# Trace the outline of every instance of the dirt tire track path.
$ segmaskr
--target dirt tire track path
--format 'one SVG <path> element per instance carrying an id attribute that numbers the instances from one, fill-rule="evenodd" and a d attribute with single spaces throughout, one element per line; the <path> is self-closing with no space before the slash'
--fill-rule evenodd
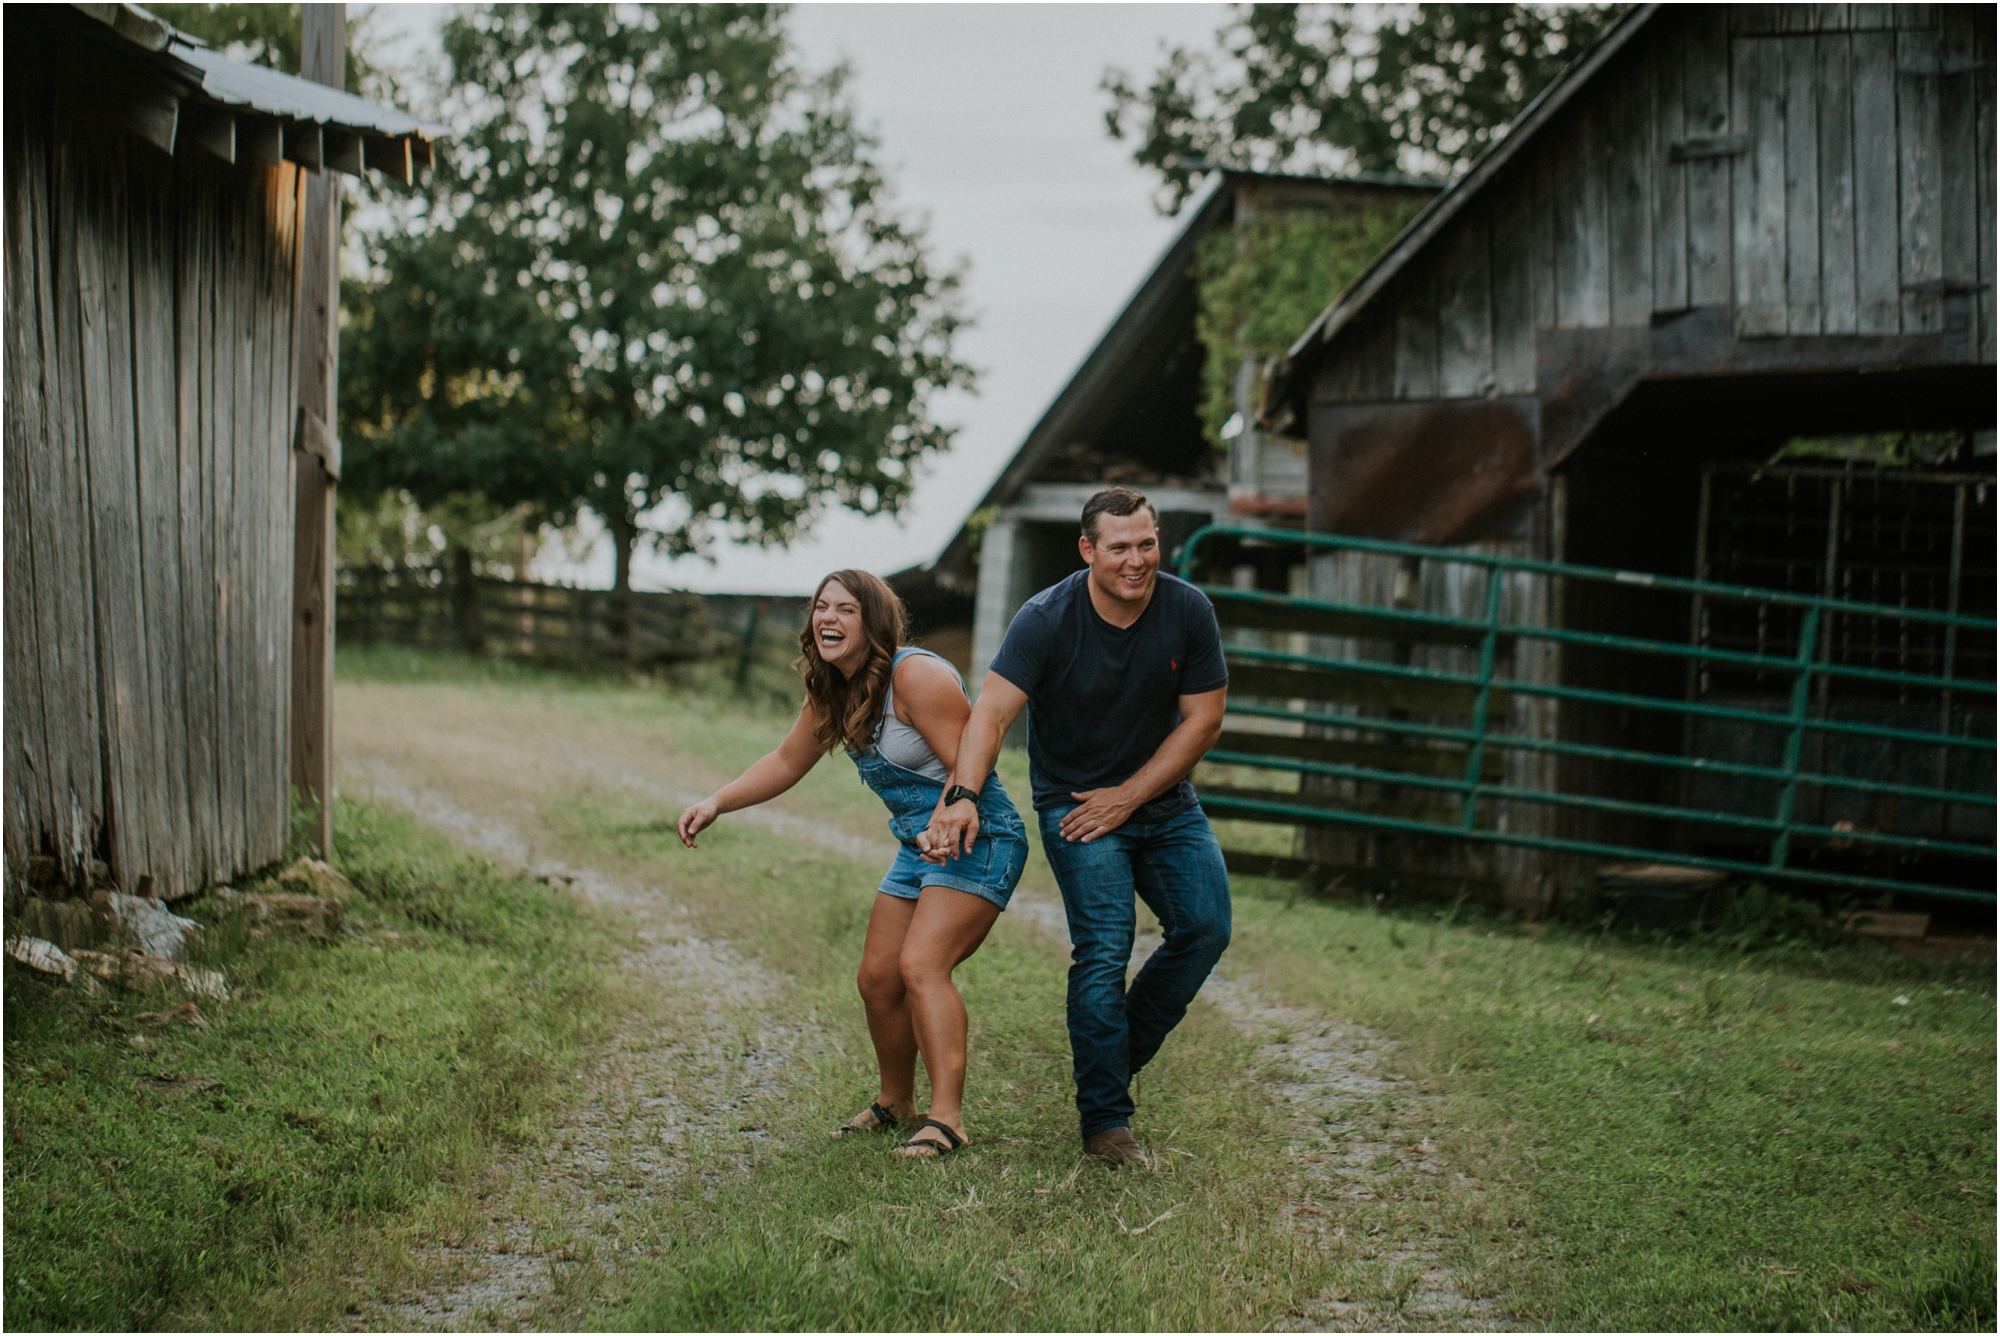
<path id="1" fill-rule="evenodd" d="M 686 1178 L 699 1148 L 765 1139 L 760 1107 L 777 1097 L 819 1047 L 814 1027 L 778 1017 L 781 982 L 731 944 L 698 936 L 687 910 L 657 885 L 635 885 L 592 867 L 551 857 L 543 807 L 605 782 L 655 798 L 673 813 L 697 796 L 660 773 L 702 777 L 685 758 L 634 754 L 630 737 L 574 732 L 576 722 L 542 710 L 510 711 L 506 727 L 495 728 L 490 697 L 454 702 L 450 693 L 363 688 L 342 701 L 341 791 L 412 815 L 470 851 L 571 890 L 599 910 L 626 943 L 617 964 L 628 994 L 640 1002 L 579 1078 L 579 1095 L 544 1145 L 502 1158 L 488 1176 L 477 1226 L 420 1252 L 413 1286 L 355 1321 L 356 1329 L 519 1330 L 580 1323 L 586 1315 L 568 1305 L 563 1282 L 576 1263 L 644 1249 L 642 1202 Z M 742 814 L 789 838 L 850 856 L 885 851 L 888 845 L 780 809 Z"/>
<path id="2" fill-rule="evenodd" d="M 580 1081 L 579 1097 L 542 1150 L 508 1157 L 493 1172 L 478 1227 L 419 1256 L 416 1287 L 356 1321 L 356 1328 L 517 1330 L 585 1322 L 565 1291 L 565 1273 L 576 1261 L 649 1251 L 634 1203 L 684 1180 L 699 1148 L 766 1136 L 757 1107 L 781 1096 L 821 1044 L 817 1031 L 776 1013 L 783 983 L 731 944 L 698 937 L 688 912 L 657 886 L 635 884 L 551 856 L 543 806 L 593 788 L 635 792 L 658 802 L 669 818 L 726 777 L 698 759 L 661 749 L 659 740 L 546 701 L 506 700 L 492 692 L 368 685 L 341 688 L 341 791 L 406 811 L 475 852 L 573 889 L 630 934 L 618 967 L 635 994 L 658 1003 L 633 1012 Z M 1394 1044 L 1368 1029 L 1269 1001 L 1227 961 L 1201 994 L 1256 1044 L 1262 1079 L 1289 1115 L 1286 1210 L 1298 1228 L 1339 1240 L 1343 1226 L 1320 1205 L 1371 1202 L 1392 1178 L 1453 1174 L 1422 1129 L 1424 1106 L 1386 1066 Z M 1397 1281 L 1380 1293 L 1319 1295 L 1278 1325 L 1283 1330 L 1500 1330 L 1509 1326 L 1491 1300 L 1470 1298 L 1432 1240 L 1382 1240 L 1372 1254 Z M 893 848 L 862 813 L 783 803 L 735 815 L 798 843 L 878 864 Z M 1067 924 L 1053 891 L 1024 885 L 1009 914 L 1067 949 Z M 1391 1093 L 1403 1112 L 1391 1121 L 1372 1117 Z M 1135 943 L 1135 968 L 1159 943 L 1155 934 Z"/>

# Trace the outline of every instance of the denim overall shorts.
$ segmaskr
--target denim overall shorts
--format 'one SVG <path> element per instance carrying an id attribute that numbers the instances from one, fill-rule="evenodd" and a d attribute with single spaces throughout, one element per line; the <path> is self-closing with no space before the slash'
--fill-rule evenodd
<path id="1" fill-rule="evenodd" d="M 890 812 L 889 829 L 901 847 L 879 887 L 880 893 L 916 901 L 923 887 L 942 886 L 979 896 L 1004 910 L 1025 868 L 1028 847 L 1023 823 L 996 774 L 989 774 L 976 800 L 981 826 L 972 850 L 938 865 L 924 860 L 915 840 L 928 825 L 945 786 L 882 757 L 877 748 L 861 754 L 850 748 L 848 752 L 864 782 L 882 799 Z M 898 650 L 894 663 L 899 664 L 912 650 Z"/>

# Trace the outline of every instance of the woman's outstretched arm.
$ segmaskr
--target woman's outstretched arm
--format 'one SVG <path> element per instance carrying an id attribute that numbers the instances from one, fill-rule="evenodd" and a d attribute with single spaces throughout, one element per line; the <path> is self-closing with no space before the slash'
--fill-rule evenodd
<path id="1" fill-rule="evenodd" d="M 813 735 L 819 718 L 811 705 L 805 707 L 778 747 L 751 765 L 743 774 L 708 797 L 684 810 L 677 824 L 679 837 L 688 848 L 696 848 L 696 835 L 715 821 L 719 815 L 763 803 L 787 791 L 809 772 L 823 753 Z"/>

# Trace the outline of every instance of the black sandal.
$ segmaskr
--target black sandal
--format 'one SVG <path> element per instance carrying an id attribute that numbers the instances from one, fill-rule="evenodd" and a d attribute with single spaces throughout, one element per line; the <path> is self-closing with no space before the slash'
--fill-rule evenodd
<path id="1" fill-rule="evenodd" d="M 907 1158 L 936 1158 L 960 1149 L 967 1144 L 966 1139 L 957 1134 L 951 1127 L 935 1119 L 926 1118 L 918 1130 L 935 1129 L 942 1133 L 948 1144 L 933 1139 L 919 1140 L 913 1138 L 900 1144 L 896 1149 Z"/>
<path id="2" fill-rule="evenodd" d="M 875 1119 L 874 1125 L 865 1127 L 858 1126 L 850 1122 L 835 1129 L 832 1135 L 837 1139 L 851 1134 L 874 1133 L 896 1129 L 900 1126 L 900 1121 L 894 1113 L 877 1103 L 872 1103 L 868 1111 Z"/>

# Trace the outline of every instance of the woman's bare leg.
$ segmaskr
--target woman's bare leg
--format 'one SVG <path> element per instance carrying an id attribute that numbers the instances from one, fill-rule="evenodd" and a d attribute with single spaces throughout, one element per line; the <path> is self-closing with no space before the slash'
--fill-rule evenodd
<path id="1" fill-rule="evenodd" d="M 967 1014 L 951 972 L 978 948 L 997 919 L 1000 909 L 979 896 L 945 887 L 926 887 L 906 930 L 900 955 L 900 971 L 931 1086 L 930 1117 L 949 1126 L 963 1138 L 962 1101 L 966 1066 Z M 928 1129 L 913 1140 L 941 1140 L 938 1133 Z"/>
<path id="2" fill-rule="evenodd" d="M 919 903 L 878 892 L 872 909 L 857 983 L 864 1002 L 869 1030 L 878 1060 L 880 1087 L 877 1102 L 905 1122 L 914 1116 L 915 1064 L 918 1046 L 899 961 L 909 926 Z"/>

